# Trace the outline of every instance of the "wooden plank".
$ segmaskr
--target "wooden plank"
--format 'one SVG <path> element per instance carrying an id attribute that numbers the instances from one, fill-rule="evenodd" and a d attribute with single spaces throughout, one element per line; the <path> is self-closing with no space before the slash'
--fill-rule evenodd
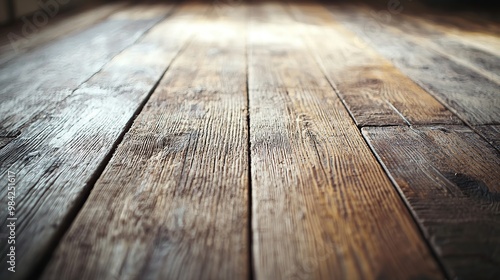
<path id="1" fill-rule="evenodd" d="M 17 25 L 15 29 L 2 30 L 0 45 L 0 64 L 4 63 L 21 54 L 55 40 L 71 33 L 83 30 L 105 19 L 113 13 L 126 6 L 124 3 L 112 3 L 84 10 L 84 11 L 67 16 L 55 13 L 53 17 L 51 16 L 47 26 L 36 26 L 35 24 L 33 29 L 27 29 L 27 33 L 23 33 L 23 25 Z M 29 17 L 28 21 L 32 22 Z M 25 36 L 25 34 L 30 36 Z"/>
<path id="2" fill-rule="evenodd" d="M 474 127 L 474 129 L 499 151 L 500 149 L 500 125 L 486 125 L 484 126 L 478 126 Z"/>
<path id="3" fill-rule="evenodd" d="M 316 83 L 274 87 L 270 86 L 270 80 L 262 80 L 254 61 L 266 62 L 266 68 L 276 71 L 270 78 L 283 75 L 287 68 L 274 64 L 276 60 L 265 60 L 257 57 L 262 53 L 280 55 L 284 46 L 290 46 L 298 60 L 314 61 L 297 31 L 300 27 L 293 23 L 280 4 L 262 4 L 260 10 L 253 10 L 249 34 L 249 92 L 252 198 L 252 233 L 255 274 L 255 279 L 382 279 L 386 278 L 403 279 L 417 278 L 438 279 L 442 276 L 402 201 L 365 143 L 358 129 L 332 89 L 318 88 Z M 317 69 L 302 76 L 300 81 L 308 81 L 307 75 L 321 75 Z M 318 81 L 322 76 L 315 76 Z"/>
<path id="4" fill-rule="evenodd" d="M 500 275 L 500 206 L 500 154 L 470 129 L 463 126 L 432 126 L 428 127 L 407 127 L 363 128 L 363 133 L 384 166 L 403 195 L 422 228 L 427 238 L 431 243 L 452 279 L 498 279 Z"/>
<path id="5" fill-rule="evenodd" d="M 60 277 L 70 279 L 248 279 L 250 274 L 248 239 L 248 134 L 246 122 L 247 106 L 245 87 L 246 68 L 245 61 L 245 7 L 227 7 L 218 11 L 219 16 L 196 22 L 186 20 L 182 24 L 196 30 L 196 34 L 189 46 L 175 61 L 121 143 L 93 190 L 87 202 L 53 257 L 42 279 L 54 279 Z M 192 76 L 187 75 L 186 65 L 195 69 Z"/>
<path id="6" fill-rule="evenodd" d="M 154 10 L 140 18 L 135 15 L 135 8 L 122 13 L 121 18 L 111 19 L 80 33 L 73 35 L 24 55 L 0 66 L 0 136 L 10 136 L 17 133 L 38 119 L 48 117 L 45 112 L 50 111 L 55 105 L 71 95 L 76 88 L 90 78 L 115 56 L 139 39 L 144 33 L 166 16 L 171 9 L 172 5 L 164 5 L 162 9 L 153 6 L 148 9 Z M 142 11 L 148 8 L 138 6 L 137 10 Z M 126 19 L 127 15 L 134 18 Z"/>
<path id="7" fill-rule="evenodd" d="M 424 89 L 432 94 L 449 109 L 470 125 L 500 124 L 500 101 L 498 89 L 498 84 L 470 69 L 461 65 L 438 53 L 422 45 L 418 40 L 414 40 L 409 36 L 403 36 L 398 33 L 394 33 L 394 29 L 386 28 L 378 28 L 374 29 L 366 28 L 366 20 L 368 15 L 360 9 L 353 9 L 345 10 L 331 9 L 330 11 L 337 20 L 344 24 L 362 38 L 368 41 L 375 49 L 388 58 L 403 72 Z"/>
<path id="8" fill-rule="evenodd" d="M 299 22 L 303 22 L 303 35 L 309 43 L 310 48 L 316 59 L 346 105 L 358 126 L 371 126 L 413 124 L 430 124 L 434 123 L 455 124 L 462 122 L 428 93 L 404 75 L 389 62 L 379 55 L 357 37 L 332 20 L 329 12 L 323 6 L 306 4 L 306 5 L 292 5 L 291 9 L 294 16 Z"/>
<path id="9" fill-rule="evenodd" d="M 0 150 L 0 175 L 3 179 L 8 170 L 17 173 L 16 215 L 18 223 L 16 230 L 16 273 L 12 274 L 6 269 L 7 247 L 1 246 L 0 279 L 29 279 L 31 273 L 37 273 L 36 268 L 48 261 L 46 257 L 53 249 L 58 242 L 85 200 L 100 169 L 108 160 L 118 141 L 134 115 L 138 112 L 165 70 L 186 42 L 195 27 L 192 23 L 203 11 L 193 7 L 180 10 L 169 19 L 155 27 L 138 42 L 115 57 L 90 79 L 81 86 L 72 94 L 45 112 L 46 117 L 38 119 L 24 129 L 23 133 Z M 1 183 L 0 196 L 7 197 L 7 180 Z M 0 211 L 2 227 L 6 226 L 6 212 Z M 65 277 L 53 277 L 60 279 Z"/>

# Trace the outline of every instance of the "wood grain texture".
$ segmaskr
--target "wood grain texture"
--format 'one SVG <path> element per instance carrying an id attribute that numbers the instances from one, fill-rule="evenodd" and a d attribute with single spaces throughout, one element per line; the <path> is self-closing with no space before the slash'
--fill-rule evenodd
<path id="1" fill-rule="evenodd" d="M 58 12 L 54 13 L 54 16 L 49 18 L 47 26 L 43 26 L 37 27 L 35 24 L 33 30 L 29 29 L 26 31 L 29 36 L 24 36 L 23 26 L 19 25 L 14 28 L 2 30 L 1 34 L 0 49 L 0 64 L 4 63 L 26 52 L 41 46 L 71 33 L 81 31 L 105 19 L 118 10 L 125 7 L 125 3 L 113 3 L 97 7 L 93 7 L 82 12 L 66 16 Z"/>
<path id="2" fill-rule="evenodd" d="M 374 126 L 412 124 L 430 124 L 434 123 L 455 124 L 462 122 L 429 94 L 403 74 L 388 61 L 379 55 L 357 37 L 332 20 L 331 14 L 322 5 L 291 5 L 291 11 L 296 19 L 302 23 L 303 36 L 309 43 L 311 51 L 336 90 L 342 98 L 358 126 Z"/>
<path id="3" fill-rule="evenodd" d="M 403 279 L 422 278 L 439 280 L 442 276 L 402 201 L 365 143 L 358 129 L 332 89 L 318 87 L 317 82 L 305 83 L 310 79 L 321 82 L 322 76 L 319 70 L 304 72 L 300 86 L 274 86 L 272 78 L 285 76 L 287 70 L 272 59 L 266 60 L 258 58 L 259 54 L 281 56 L 284 46 L 305 61 L 313 61 L 292 20 L 280 4 L 261 4 L 252 14 L 248 40 L 249 54 L 249 92 L 252 194 L 252 233 L 254 261 L 256 279 L 382 279 L 386 278 Z M 261 76 L 257 72 L 264 67 L 273 71 L 269 76 Z M 255 61 L 264 62 L 265 66 L 255 67 Z"/>
<path id="4" fill-rule="evenodd" d="M 499 151 L 500 149 L 500 125 L 486 125 L 484 126 L 478 126 L 474 127 L 474 129 Z"/>
<path id="5" fill-rule="evenodd" d="M 451 278 L 462 279 L 499 279 L 500 273 L 500 154 L 470 129 L 463 126 L 431 126 L 429 127 L 407 127 L 363 128 L 363 133 L 378 156 L 387 171 L 392 177 L 424 231 L 425 235 L 435 249 Z"/>
<path id="6" fill-rule="evenodd" d="M 58 248 L 42 279 L 157 279 L 248 279 L 250 275 L 248 237 L 248 134 L 246 121 L 247 105 L 245 86 L 246 69 L 245 58 L 245 7 L 226 7 L 218 9 L 214 17 L 199 21 L 185 20 L 183 25 L 197 31 L 189 45 L 174 62 L 127 134 L 95 186 L 87 202 Z"/>
<path id="7" fill-rule="evenodd" d="M 26 54 L 0 66 L 0 136 L 9 136 L 17 134 L 34 121 L 47 117 L 46 112 L 52 110 L 57 102 L 62 102 L 71 95 L 79 86 L 90 78 L 115 56 L 139 39 L 144 33 L 166 16 L 171 9 L 172 5 L 165 5 L 161 10 L 156 7 L 149 7 L 154 10 L 146 13 L 140 18 L 134 15 L 136 9 L 143 12 L 146 8 L 137 7 L 121 13 L 121 17 L 108 20 L 84 31 L 64 38 L 58 41 Z"/>
<path id="8" fill-rule="evenodd" d="M 469 68 L 455 62 L 437 52 L 422 45 L 418 40 L 414 40 L 409 36 L 404 36 L 390 28 L 367 28 L 366 18 L 371 16 L 360 9 L 341 10 L 332 8 L 330 11 L 336 19 L 345 25 L 363 39 L 367 40 L 375 49 L 393 62 L 401 71 L 444 104 L 453 112 L 470 125 L 500 124 L 500 102 L 498 84 Z"/>
<path id="9" fill-rule="evenodd" d="M 0 279 L 26 279 L 31 271 L 56 244 L 88 193 L 96 172 L 110 155 L 124 129 L 143 103 L 170 63 L 184 45 L 194 27 L 183 27 L 195 19 L 203 12 L 189 9 L 179 10 L 180 14 L 171 18 L 155 27 L 138 42 L 115 57 L 71 95 L 44 112 L 45 117 L 38 119 L 25 129 L 23 133 L 0 150 L 0 173 L 3 177 L 9 169 L 17 174 L 17 211 L 18 222 L 16 246 L 17 264 L 18 271 L 14 274 L 6 274 L 6 247 L 2 245 L 1 250 Z M 0 211 L 0 217 L 4 228 L 7 213 Z M 5 181 L 0 191 L 1 197 L 7 197 L 6 192 Z"/>

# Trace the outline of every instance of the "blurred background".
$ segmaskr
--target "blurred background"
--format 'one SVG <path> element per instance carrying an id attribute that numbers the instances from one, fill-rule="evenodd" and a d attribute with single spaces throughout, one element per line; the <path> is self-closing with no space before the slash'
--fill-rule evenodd
<path id="1" fill-rule="evenodd" d="M 34 15 L 38 11 L 42 11 L 44 7 L 50 6 L 50 3 L 56 3 L 60 10 L 58 13 L 86 9 L 99 4 L 113 2 L 117 2 L 120 0 L 0 0 L 0 25 L 9 25 L 21 21 L 22 17 Z M 403 4 L 407 7 L 414 5 L 423 5 L 450 13 L 458 11 L 464 11 L 472 10 L 482 12 L 490 18 L 492 18 L 491 13 L 497 13 L 500 6 L 500 1 L 490 0 L 322 0 L 313 2 L 322 2 L 333 3 L 337 2 L 348 3 L 361 3 L 370 4 L 378 6 L 383 6 Z M 125 1 L 135 3 L 152 2 L 159 2 L 148 0 Z M 218 0 L 206 0 L 203 2 L 213 2 Z M 236 0 L 239 2 L 243 1 L 248 2 L 252 0 Z"/>
<path id="2" fill-rule="evenodd" d="M 21 19 L 22 16 L 27 16 L 32 15 L 36 12 L 43 9 L 44 5 L 50 6 L 50 2 L 55 2 L 61 9 L 63 11 L 69 11 L 67 10 L 82 8 L 87 5 L 94 5 L 100 2 L 107 2 L 100 0 L 0 0 L 0 23 L 4 25 L 15 22 L 17 20 Z"/>

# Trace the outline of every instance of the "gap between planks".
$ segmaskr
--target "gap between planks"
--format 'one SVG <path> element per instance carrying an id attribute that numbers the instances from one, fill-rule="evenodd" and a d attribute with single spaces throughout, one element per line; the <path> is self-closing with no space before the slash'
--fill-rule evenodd
<path id="1" fill-rule="evenodd" d="M 251 146 L 252 148 L 250 129 L 251 122 L 250 109 L 249 77 L 249 53 L 248 42 L 249 20 L 251 16 L 251 10 L 246 6 L 247 12 L 247 20 L 245 26 L 245 34 L 244 38 L 245 42 L 245 53 L 246 79 L 245 83 L 246 97 L 246 106 L 247 104 L 246 113 L 247 114 L 246 121 L 247 129 L 248 133 L 247 138 L 247 156 L 248 162 L 247 166 L 248 170 L 247 176 L 248 180 L 248 195 L 247 193 L 248 201 L 248 229 L 249 263 L 249 280 L 255 280 L 255 268 L 253 242 L 253 227 L 254 223 L 253 218 L 253 202 L 252 190 L 253 186 L 252 181 L 252 165 Z"/>

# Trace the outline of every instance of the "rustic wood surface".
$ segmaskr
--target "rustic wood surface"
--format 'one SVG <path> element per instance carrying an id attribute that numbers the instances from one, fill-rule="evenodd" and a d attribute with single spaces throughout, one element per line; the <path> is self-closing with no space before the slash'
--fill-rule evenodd
<path id="1" fill-rule="evenodd" d="M 411 218 L 386 175 L 382 171 L 346 110 L 331 88 L 317 87 L 324 77 L 320 70 L 293 73 L 300 84 L 283 85 L 275 83 L 275 77 L 284 77 L 290 73 L 281 60 L 266 59 L 270 55 L 280 56 L 293 54 L 298 63 L 313 68 L 313 61 L 292 19 L 281 5 L 262 5 L 253 11 L 250 23 L 248 44 L 249 52 L 249 88 L 252 200 L 252 229 L 255 275 L 256 279 L 373 279 L 391 277 L 396 279 L 419 278 L 439 279 L 441 275 Z M 260 75 L 261 69 L 268 69 L 267 75 Z"/>
<path id="2" fill-rule="evenodd" d="M 435 123 L 454 124 L 462 122 L 429 94 L 404 75 L 389 62 L 376 53 L 368 45 L 364 44 L 353 34 L 332 20 L 332 17 L 328 10 L 320 6 L 301 5 L 294 5 L 291 12 L 299 22 L 305 23 L 303 33 L 310 43 L 311 51 L 354 118 L 358 126 L 370 126 L 417 124 L 430 124 Z"/>
<path id="3" fill-rule="evenodd" d="M 453 112 L 470 125 L 500 124 L 500 111 L 499 84 L 468 67 L 454 61 L 434 50 L 427 47 L 417 38 L 412 37 L 388 27 L 374 18 L 367 26 L 367 18 L 371 19 L 371 13 L 362 9 L 344 8 L 333 6 L 329 9 L 335 18 L 368 42 L 378 51 L 393 62 L 401 71 L 444 104 Z"/>
<path id="4" fill-rule="evenodd" d="M 217 0 L 208 4 L 188 2 L 173 5 L 155 1 L 142 4 L 120 2 L 56 18 L 23 45 L 17 54 L 6 48 L 4 27 L 0 29 L 0 279 L 30 280 L 103 279 L 436 279 L 500 279 L 500 183 L 500 86 L 499 82 L 500 24 L 495 18 L 468 12 L 436 12 L 419 3 L 403 2 L 404 12 L 388 17 L 388 3 L 366 5 L 283 2 Z M 6 216 L 8 171 L 15 171 L 17 188 L 16 273 L 7 272 Z"/>
<path id="5" fill-rule="evenodd" d="M 428 126 L 424 127 L 405 127 L 363 128 L 363 132 L 373 149 L 401 192 L 422 227 L 427 238 L 435 248 L 451 277 L 461 279 L 496 279 L 500 278 L 500 162 L 500 153 L 482 139 L 469 128 L 462 126 Z"/>
<path id="6" fill-rule="evenodd" d="M 186 20 L 182 23 L 194 32 L 194 37 L 171 66 L 97 182 L 89 199 L 60 245 L 42 279 L 76 279 L 80 277 L 84 279 L 245 279 L 249 278 L 248 207 L 248 134 L 246 120 L 247 113 L 245 47 L 245 8 L 218 8 L 209 18 L 191 22 Z M 159 34 L 169 34 L 168 29 Z"/>

